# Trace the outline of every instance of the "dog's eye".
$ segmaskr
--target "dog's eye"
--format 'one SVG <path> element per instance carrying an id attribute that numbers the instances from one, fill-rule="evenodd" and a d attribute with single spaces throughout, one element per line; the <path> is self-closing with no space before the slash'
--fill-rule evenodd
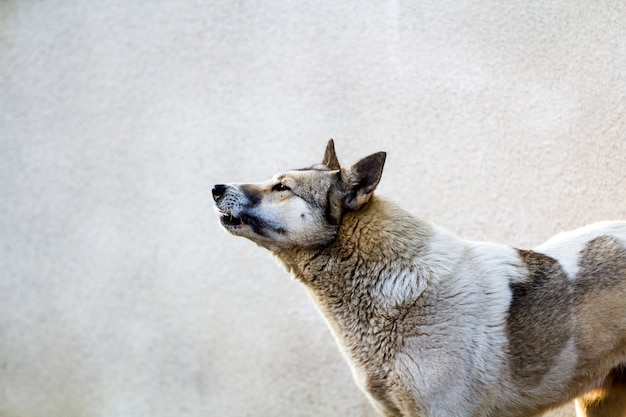
<path id="1" fill-rule="evenodd" d="M 272 191 L 287 191 L 291 189 L 284 184 L 282 183 L 277 183 L 272 187 Z"/>

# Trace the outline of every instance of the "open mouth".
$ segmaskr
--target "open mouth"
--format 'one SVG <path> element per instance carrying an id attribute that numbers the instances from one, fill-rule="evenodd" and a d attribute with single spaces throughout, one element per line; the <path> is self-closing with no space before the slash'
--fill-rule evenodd
<path id="1" fill-rule="evenodd" d="M 286 232 L 283 228 L 275 227 L 259 218 L 244 211 L 240 215 L 241 217 L 234 216 L 233 214 L 225 211 L 219 210 L 220 217 L 220 221 L 223 227 L 233 234 L 242 235 L 249 231 L 258 236 L 263 237 L 267 236 L 268 231 L 272 231 L 276 233 L 283 234 Z"/>
<path id="2" fill-rule="evenodd" d="M 242 219 L 234 216 L 231 214 L 222 212 L 220 218 L 221 223 L 225 226 L 229 226 L 234 227 L 240 226 L 244 224 Z"/>

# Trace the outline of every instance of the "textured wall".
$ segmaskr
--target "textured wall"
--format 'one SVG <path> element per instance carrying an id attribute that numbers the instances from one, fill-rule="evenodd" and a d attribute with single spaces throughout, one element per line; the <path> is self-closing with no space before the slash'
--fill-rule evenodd
<path id="1" fill-rule="evenodd" d="M 221 232 L 209 197 L 212 183 L 265 179 L 278 170 L 320 162 L 327 138 L 334 137 L 341 162 L 348 163 L 379 149 L 389 153 L 379 192 L 402 203 L 406 208 L 468 238 L 497 240 L 525 247 L 535 245 L 556 232 L 598 220 L 626 218 L 626 5 L 617 1 L 388 1 L 373 5 L 359 0 L 302 2 L 246 1 L 49 0 L 44 2 L 2 0 L 0 12 L 0 417 L 68 416 L 355 417 L 375 415 L 355 385 L 325 325 L 299 286 L 261 248 Z"/>

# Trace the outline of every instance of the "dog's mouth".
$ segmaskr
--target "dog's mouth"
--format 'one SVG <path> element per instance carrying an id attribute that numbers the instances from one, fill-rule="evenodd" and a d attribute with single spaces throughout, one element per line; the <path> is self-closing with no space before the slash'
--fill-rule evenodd
<path id="1" fill-rule="evenodd" d="M 220 218 L 221 224 L 227 227 L 238 227 L 244 225 L 244 223 L 242 219 L 231 214 L 232 213 L 220 212 Z"/>

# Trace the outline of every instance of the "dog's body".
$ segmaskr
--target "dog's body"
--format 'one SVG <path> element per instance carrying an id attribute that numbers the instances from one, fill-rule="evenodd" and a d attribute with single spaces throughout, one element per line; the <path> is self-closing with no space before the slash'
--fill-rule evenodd
<path id="1" fill-rule="evenodd" d="M 331 140 L 322 164 L 304 170 L 290 171 L 261 184 L 214 186 L 213 194 L 225 228 L 235 235 L 243 236 L 272 251 L 305 286 L 328 323 L 359 385 L 385 417 L 480 417 L 534 416 L 577 397 L 577 411 L 580 416 L 626 417 L 626 222 L 605 222 L 560 235 L 531 251 L 516 249 L 499 244 L 464 241 L 435 226 L 419 220 L 389 202 L 372 196 L 382 173 L 385 156 L 382 152 L 363 159 L 348 169 L 340 169 Z"/>

